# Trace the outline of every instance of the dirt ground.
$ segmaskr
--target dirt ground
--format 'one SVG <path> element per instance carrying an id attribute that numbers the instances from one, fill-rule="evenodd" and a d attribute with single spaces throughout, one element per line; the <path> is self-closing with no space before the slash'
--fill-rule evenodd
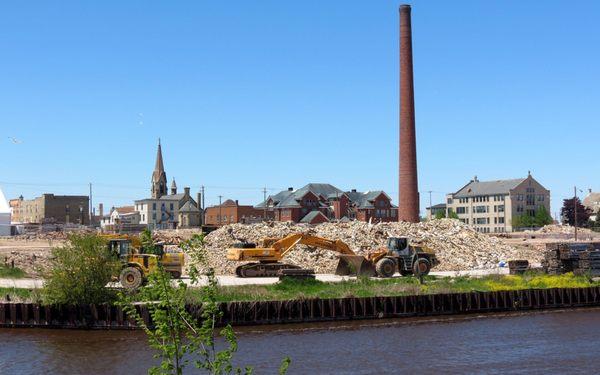
<path id="1" fill-rule="evenodd" d="M 6 266 L 12 266 L 14 261 L 14 266 L 20 268 L 25 271 L 28 277 L 39 277 L 43 269 L 47 267 L 51 252 L 52 247 L 58 246 L 62 245 L 63 241 L 57 240 L 18 239 L 10 238 L 0 238 L 0 263 Z"/>

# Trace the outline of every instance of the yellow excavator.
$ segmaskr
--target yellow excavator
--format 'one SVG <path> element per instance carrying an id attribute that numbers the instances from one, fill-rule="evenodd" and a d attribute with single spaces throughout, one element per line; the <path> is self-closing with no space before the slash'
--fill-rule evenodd
<path id="1" fill-rule="evenodd" d="M 236 267 L 236 275 L 240 277 L 268 277 L 279 276 L 287 270 L 300 270 L 299 266 L 280 262 L 282 258 L 298 244 L 316 247 L 333 251 L 339 253 L 339 261 L 336 271 L 336 275 L 350 275 L 392 277 L 397 270 L 402 276 L 413 275 L 427 275 L 432 267 L 439 263 L 434 253 L 428 248 L 410 245 L 408 239 L 403 237 L 388 238 L 387 246 L 370 253 L 366 256 L 358 255 L 344 242 L 340 240 L 332 240 L 304 233 L 290 234 L 283 238 L 267 238 L 263 239 L 262 247 L 257 247 L 256 244 L 243 241 L 237 243 L 227 250 L 227 259 L 232 261 L 251 262 Z"/>
<path id="2" fill-rule="evenodd" d="M 138 237 L 125 235 L 104 235 L 103 237 L 107 238 L 109 248 L 114 255 L 118 257 L 121 262 L 122 266 L 119 276 L 119 280 L 122 286 L 127 289 L 136 289 L 143 285 L 150 273 L 157 269 L 159 264 L 174 278 L 180 278 L 184 265 L 184 254 L 181 252 L 171 253 L 165 252 L 163 243 L 157 243 L 153 244 L 153 253 L 146 253 Z"/>

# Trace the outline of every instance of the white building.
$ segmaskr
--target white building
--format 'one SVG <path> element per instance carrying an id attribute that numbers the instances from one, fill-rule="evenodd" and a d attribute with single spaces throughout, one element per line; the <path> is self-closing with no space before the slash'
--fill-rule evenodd
<path id="1" fill-rule="evenodd" d="M 510 232 L 521 228 L 513 228 L 513 221 L 516 217 L 524 215 L 534 217 L 538 211 L 544 209 L 548 214 L 550 210 L 550 191 L 545 188 L 528 173 L 528 177 L 516 179 L 487 181 L 479 181 L 476 176 L 471 181 L 454 193 L 448 194 L 446 204 L 447 216 L 451 210 L 457 214 L 460 221 L 472 226 L 475 230 L 485 233 L 493 233 Z"/>
<path id="2" fill-rule="evenodd" d="M 10 207 L 8 203 L 5 198 L 4 194 L 0 187 L 0 236 L 7 236 L 11 234 L 11 212 Z"/>
<path id="3" fill-rule="evenodd" d="M 134 206 L 125 206 L 121 207 L 113 207 L 108 215 L 103 217 L 100 224 L 102 229 L 112 230 L 117 229 L 121 226 L 127 226 L 140 224 L 140 213 L 136 211 Z"/>
<path id="4" fill-rule="evenodd" d="M 592 211 L 592 214 L 589 219 L 595 221 L 599 212 L 600 212 L 600 193 L 596 192 L 593 192 L 590 188 L 588 194 L 583 200 L 582 203 L 584 206 Z"/>

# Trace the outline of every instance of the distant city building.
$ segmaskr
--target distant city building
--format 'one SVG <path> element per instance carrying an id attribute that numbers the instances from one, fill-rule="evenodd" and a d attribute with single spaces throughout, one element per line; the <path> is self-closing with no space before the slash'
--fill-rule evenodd
<path id="1" fill-rule="evenodd" d="M 263 221 L 264 217 L 265 211 L 260 209 L 255 208 L 251 205 L 240 205 L 237 200 L 228 199 L 220 205 L 216 205 L 205 208 L 205 224 L 211 226 L 217 226 L 235 223 L 253 223 Z"/>
<path id="2" fill-rule="evenodd" d="M 121 207 L 113 207 L 108 215 L 103 217 L 100 223 L 102 229 L 107 230 L 117 230 L 123 227 L 130 227 L 135 225 L 139 225 L 141 217 L 140 213 L 136 211 L 134 206 L 125 206 Z"/>
<path id="3" fill-rule="evenodd" d="M 6 236 L 11 235 L 11 208 L 8 203 L 1 188 L 0 189 L 0 236 Z"/>
<path id="4" fill-rule="evenodd" d="M 594 192 L 590 189 L 589 188 L 588 195 L 583 199 L 582 203 L 585 207 L 591 210 L 592 214 L 589 219 L 595 221 L 599 212 L 600 212 L 600 193 L 596 192 Z"/>
<path id="5" fill-rule="evenodd" d="M 461 221 L 474 227 L 477 231 L 485 233 L 495 233 L 510 232 L 517 228 L 513 228 L 512 223 L 514 218 L 523 215 L 535 216 L 536 212 L 543 207 L 550 214 L 550 191 L 544 187 L 529 174 L 526 178 L 490 181 L 479 181 L 476 177 L 456 192 L 447 195 L 447 216 L 450 211 L 455 212 Z"/>
<path id="6" fill-rule="evenodd" d="M 12 210 L 12 223 L 34 223 L 41 224 L 48 223 L 89 225 L 89 196 L 83 196 L 44 194 L 42 196 L 29 200 L 25 200 L 22 196 L 17 199 L 13 199 L 10 203 Z"/>
<path id="7" fill-rule="evenodd" d="M 140 214 L 140 224 L 146 225 L 151 229 L 170 229 L 200 227 L 201 223 L 201 211 L 199 205 L 200 197 L 198 194 L 198 202 L 191 197 L 189 187 L 184 187 L 184 193 L 178 193 L 175 180 L 172 181 L 170 194 L 168 194 L 167 187 L 167 177 L 164 168 L 161 145 L 159 141 L 155 166 L 152 176 L 151 183 L 151 197 L 146 199 L 136 200 L 134 210 Z"/>
<path id="8" fill-rule="evenodd" d="M 428 207 L 426 207 L 426 218 L 430 219 L 431 218 L 435 218 L 438 213 L 442 212 L 446 218 L 447 214 L 447 207 L 445 203 L 441 203 Z"/>
<path id="9" fill-rule="evenodd" d="M 355 220 L 377 222 L 384 222 L 397 221 L 397 207 L 391 203 L 391 198 L 383 191 L 376 191 L 358 192 L 354 189 L 346 192 L 330 184 L 316 183 L 311 183 L 297 190 L 290 188 L 269 197 L 264 201 L 254 207 L 258 209 L 267 209 L 270 217 L 277 221 L 307 222 L 314 223 L 335 220 Z"/>

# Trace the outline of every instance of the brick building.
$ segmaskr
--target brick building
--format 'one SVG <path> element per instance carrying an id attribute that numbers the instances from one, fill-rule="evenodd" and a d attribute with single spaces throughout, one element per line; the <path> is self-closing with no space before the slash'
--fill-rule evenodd
<path id="1" fill-rule="evenodd" d="M 35 223 L 39 224 L 46 223 L 73 224 L 89 225 L 89 196 L 83 196 L 44 194 L 42 196 L 29 200 L 25 200 L 22 196 L 15 200 L 11 200 L 10 204 L 12 209 L 12 223 Z"/>
<path id="2" fill-rule="evenodd" d="M 269 197 L 264 201 L 254 207 L 258 209 L 266 209 L 275 221 L 309 222 L 313 223 L 345 219 L 378 222 L 384 222 L 397 221 L 397 207 L 391 203 L 391 199 L 384 191 L 376 191 L 358 192 L 354 189 L 346 192 L 330 184 L 316 183 L 311 183 L 297 190 L 290 188 Z"/>
<path id="3" fill-rule="evenodd" d="M 216 226 L 237 223 L 250 223 L 262 221 L 264 220 L 264 210 L 255 208 L 251 205 L 240 205 L 237 200 L 228 199 L 220 205 L 211 206 L 205 209 L 205 224 L 211 226 Z"/>

